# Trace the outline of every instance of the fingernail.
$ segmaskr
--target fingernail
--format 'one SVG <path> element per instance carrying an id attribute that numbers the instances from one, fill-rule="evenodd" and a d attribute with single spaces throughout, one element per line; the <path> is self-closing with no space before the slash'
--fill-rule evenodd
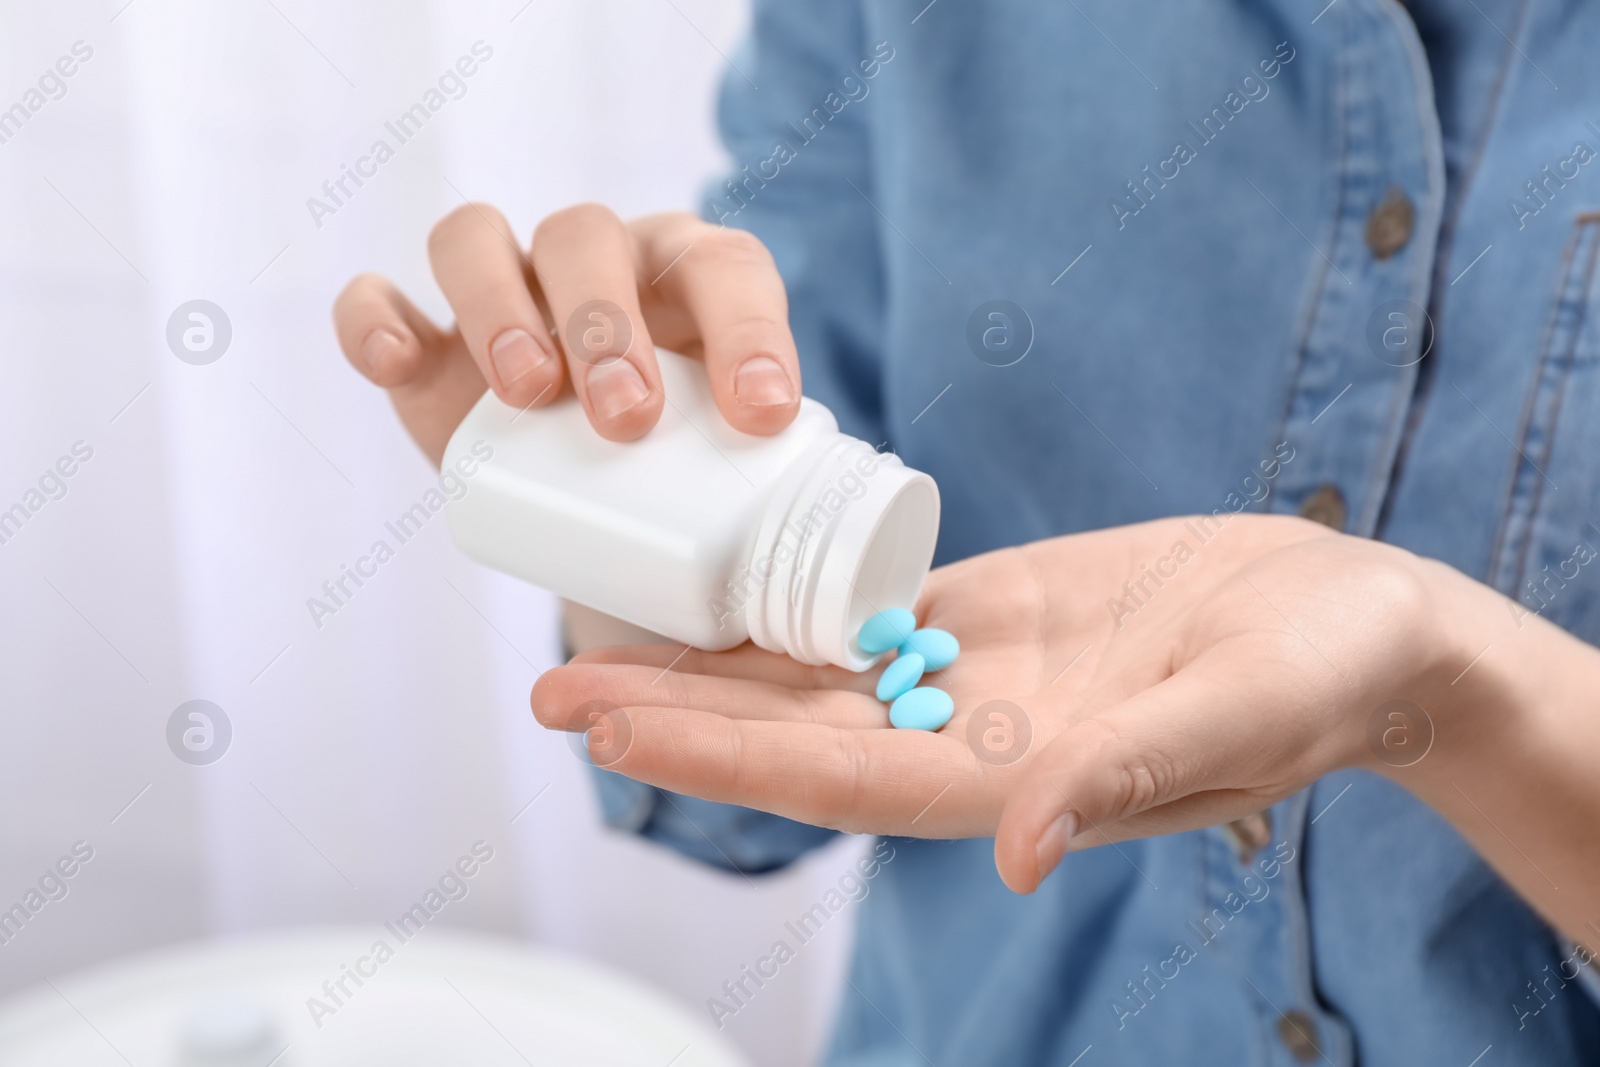
<path id="1" fill-rule="evenodd" d="M 617 359 L 592 368 L 587 377 L 588 395 L 595 414 L 601 419 L 609 420 L 619 417 L 649 397 L 649 389 L 635 366 L 627 359 Z"/>
<path id="2" fill-rule="evenodd" d="M 745 361 L 736 373 L 735 382 L 736 399 L 742 406 L 759 407 L 786 406 L 793 403 L 795 394 L 788 376 L 777 361 L 767 356 L 756 356 Z"/>
<path id="3" fill-rule="evenodd" d="M 1069 844 L 1077 829 L 1077 817 L 1075 812 L 1069 811 L 1064 813 L 1051 823 L 1040 837 L 1036 845 L 1036 853 L 1039 876 L 1041 881 L 1053 871 L 1065 855 Z"/>
<path id="4" fill-rule="evenodd" d="M 380 328 L 369 334 L 363 343 L 361 350 L 361 355 L 369 375 L 378 376 L 386 375 L 394 370 L 403 356 L 404 344 L 398 336 L 390 330 Z"/>
<path id="5" fill-rule="evenodd" d="M 507 388 L 541 366 L 550 356 L 527 331 L 519 328 L 511 328 L 500 333 L 491 343 L 489 351 L 490 358 L 503 388 Z"/>

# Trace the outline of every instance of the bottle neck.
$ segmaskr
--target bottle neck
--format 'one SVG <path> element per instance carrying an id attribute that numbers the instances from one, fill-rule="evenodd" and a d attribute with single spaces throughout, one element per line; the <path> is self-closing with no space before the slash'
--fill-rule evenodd
<path id="1" fill-rule="evenodd" d="M 912 608 L 931 564 L 939 523 L 939 495 L 931 477 L 907 467 L 894 454 L 880 453 L 864 442 L 836 432 L 822 435 L 786 469 L 768 500 L 745 571 L 751 594 L 744 609 L 751 638 L 758 646 L 816 665 L 832 663 L 860 672 L 880 658 L 863 652 L 854 639 L 860 627 L 871 615 L 891 607 Z"/>

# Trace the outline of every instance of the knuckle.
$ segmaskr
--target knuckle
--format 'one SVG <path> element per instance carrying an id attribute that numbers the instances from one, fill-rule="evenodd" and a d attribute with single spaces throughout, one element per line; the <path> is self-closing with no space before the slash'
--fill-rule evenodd
<path id="1" fill-rule="evenodd" d="M 536 245 L 542 242 L 559 241 L 566 238 L 593 234 L 601 230 L 621 229 L 620 219 L 610 208 L 593 201 L 572 205 L 554 212 L 541 220 L 536 228 L 534 239 Z"/>
<path id="2" fill-rule="evenodd" d="M 665 682 L 665 698 L 666 706 L 678 708 L 691 708 L 699 706 L 685 681 L 685 676 L 669 670 L 647 684 L 652 687 Z M 641 679 L 654 668 L 642 667 L 637 673 Z"/>
<path id="3" fill-rule="evenodd" d="M 1163 760 L 1150 758 L 1147 754 L 1140 754 L 1126 759 L 1117 766 L 1117 784 L 1114 796 L 1118 812 L 1129 815 L 1149 809 L 1169 795 L 1170 783 L 1173 779 L 1170 766 Z"/>
<path id="4" fill-rule="evenodd" d="M 755 802 L 761 795 L 766 782 L 766 776 L 758 767 L 765 757 L 759 744 L 748 742 L 740 730 L 734 729 L 727 732 L 724 766 L 731 769 L 727 772 L 728 799 L 734 802 Z"/>
<path id="5" fill-rule="evenodd" d="M 691 211 L 673 209 L 635 217 L 628 222 L 628 229 L 642 235 L 654 233 L 670 234 L 674 238 L 696 238 L 704 233 L 718 228 Z"/>
<path id="6" fill-rule="evenodd" d="M 435 255 L 445 249 L 470 227 L 482 226 L 487 222 L 503 228 L 503 216 L 493 205 L 481 202 L 469 202 L 453 209 L 441 218 L 430 230 L 427 243 L 430 255 Z"/>
<path id="7" fill-rule="evenodd" d="M 796 694 L 799 706 L 799 721 L 810 724 L 830 727 L 833 723 L 833 716 L 830 711 L 827 697 L 823 696 L 823 690 L 801 689 Z"/>
<path id="8" fill-rule="evenodd" d="M 1125 817 L 1148 809 L 1173 798 L 1180 776 L 1179 769 L 1167 753 L 1149 746 L 1139 746 L 1129 743 L 1112 724 L 1097 720 L 1095 724 L 1101 735 L 1099 748 L 1103 756 L 1102 765 L 1113 769 L 1108 799 L 1115 817 Z"/>
<path id="9" fill-rule="evenodd" d="M 811 724 L 820 724 L 825 722 L 825 718 L 823 708 L 815 693 L 808 690 L 803 690 L 792 694 L 797 708 L 795 721 Z"/>
<path id="10" fill-rule="evenodd" d="M 731 316 L 719 323 L 717 334 L 706 341 L 707 346 L 738 350 L 743 355 L 767 355 L 782 364 L 794 364 L 793 348 L 787 343 L 787 325 L 772 315 L 754 311 L 745 311 Z"/>
<path id="11" fill-rule="evenodd" d="M 822 784 L 809 790 L 808 803 L 821 825 L 849 832 L 860 824 L 862 812 L 870 811 L 876 773 L 876 762 L 867 746 L 855 743 L 842 732 L 833 738 L 833 752 L 829 762 L 837 769 L 837 782 L 841 789 L 831 783 L 832 775 L 821 775 Z"/>
<path id="12" fill-rule="evenodd" d="M 744 230 L 724 227 L 714 229 L 702 239 L 708 253 L 723 262 L 746 269 L 755 270 L 775 270 L 775 262 L 765 244 L 753 234 Z"/>
<path id="13" fill-rule="evenodd" d="M 835 810 L 832 817 L 840 824 L 848 823 L 859 824 L 862 813 L 871 810 L 870 804 L 874 783 L 880 779 L 877 763 L 868 747 L 860 745 L 847 745 L 845 755 L 850 774 L 849 807 L 842 810 Z"/>

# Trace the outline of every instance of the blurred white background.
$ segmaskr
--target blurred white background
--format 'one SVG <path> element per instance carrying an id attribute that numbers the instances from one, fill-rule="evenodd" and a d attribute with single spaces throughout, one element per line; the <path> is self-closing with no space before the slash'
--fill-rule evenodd
<path id="1" fill-rule="evenodd" d="M 329 304 L 347 278 L 364 269 L 387 273 L 440 322 L 449 316 L 428 274 L 424 248 L 430 226 L 465 197 L 495 202 L 524 235 L 548 211 L 582 199 L 603 200 L 624 215 L 697 204 L 699 186 L 723 164 L 711 121 L 716 83 L 746 19 L 738 0 L 565 0 L 317 4 L 307 0 L 76 0 L 47 4 L 17 0 L 0 8 L 0 110 L 22 103 L 63 55 L 80 59 L 60 93 L 0 132 L 0 511 L 19 503 L 78 441 L 93 454 L 0 545 L 0 910 L 18 902 L 80 840 L 94 856 L 0 951 L 0 994 L 148 946 L 233 932 L 329 922 L 380 922 L 406 909 L 477 839 L 491 843 L 496 857 L 439 920 L 569 949 L 643 978 L 706 1019 L 706 1001 L 838 879 L 858 845 L 845 841 L 789 873 L 756 881 L 712 872 L 600 827 L 586 770 L 563 738 L 543 733 L 527 711 L 532 680 L 558 659 L 551 599 L 466 561 L 437 517 L 318 629 L 306 605 L 434 483 L 382 397 L 343 362 L 329 328 Z M 836 923 L 728 1024 L 727 1032 L 763 1065 L 811 1062 L 825 1037 L 851 931 Z M 452 99 L 319 228 L 306 202 L 359 157 L 477 41 L 493 53 Z M 213 700 L 230 718 L 234 738 L 220 762 L 191 767 L 168 750 L 166 724 L 178 704 Z M 208 366 L 180 362 L 165 341 L 169 315 L 193 299 L 214 301 L 232 324 L 228 351 Z"/>

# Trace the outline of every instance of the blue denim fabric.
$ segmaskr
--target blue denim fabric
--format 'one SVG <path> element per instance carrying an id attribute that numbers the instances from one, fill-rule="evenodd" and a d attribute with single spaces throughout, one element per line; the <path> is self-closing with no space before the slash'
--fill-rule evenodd
<path id="1" fill-rule="evenodd" d="M 1294 513 L 1332 486 L 1346 504 L 1345 529 L 1451 563 L 1592 642 L 1600 632 L 1600 429 L 1600 4 L 1562 0 L 1226 2 L 818 0 L 757 3 L 751 37 L 726 80 L 720 115 L 737 173 L 711 191 L 704 213 L 762 236 L 786 277 L 808 393 L 830 405 L 850 432 L 891 447 L 939 481 L 945 505 L 940 561 L 1075 531 L 1220 508 Z M 1563 1065 L 1600 1062 L 1600 1016 L 1557 937 L 1442 819 L 1385 779 L 1349 771 L 1272 807 L 1268 841 L 1252 854 L 1219 828 L 1073 854 L 1033 897 L 1011 896 L 994 874 L 990 841 L 898 841 L 860 906 L 860 938 L 830 1064 L 1162 1064 Z M 828 838 L 814 827 L 657 792 L 604 774 L 608 813 L 620 824 L 717 865 L 770 870 Z M 1374 209 L 1398 196 L 1411 205 L 1409 235 L 1397 208 L 1369 235 Z M 974 311 L 998 299 L 1023 309 L 999 320 Z M 1432 347 L 1421 361 L 1420 307 L 1434 322 Z M 1286 1014 L 1312 1033 L 1320 1052 L 1289 1033 Z M 1289 452 L 1268 482 L 1259 464 Z"/>

